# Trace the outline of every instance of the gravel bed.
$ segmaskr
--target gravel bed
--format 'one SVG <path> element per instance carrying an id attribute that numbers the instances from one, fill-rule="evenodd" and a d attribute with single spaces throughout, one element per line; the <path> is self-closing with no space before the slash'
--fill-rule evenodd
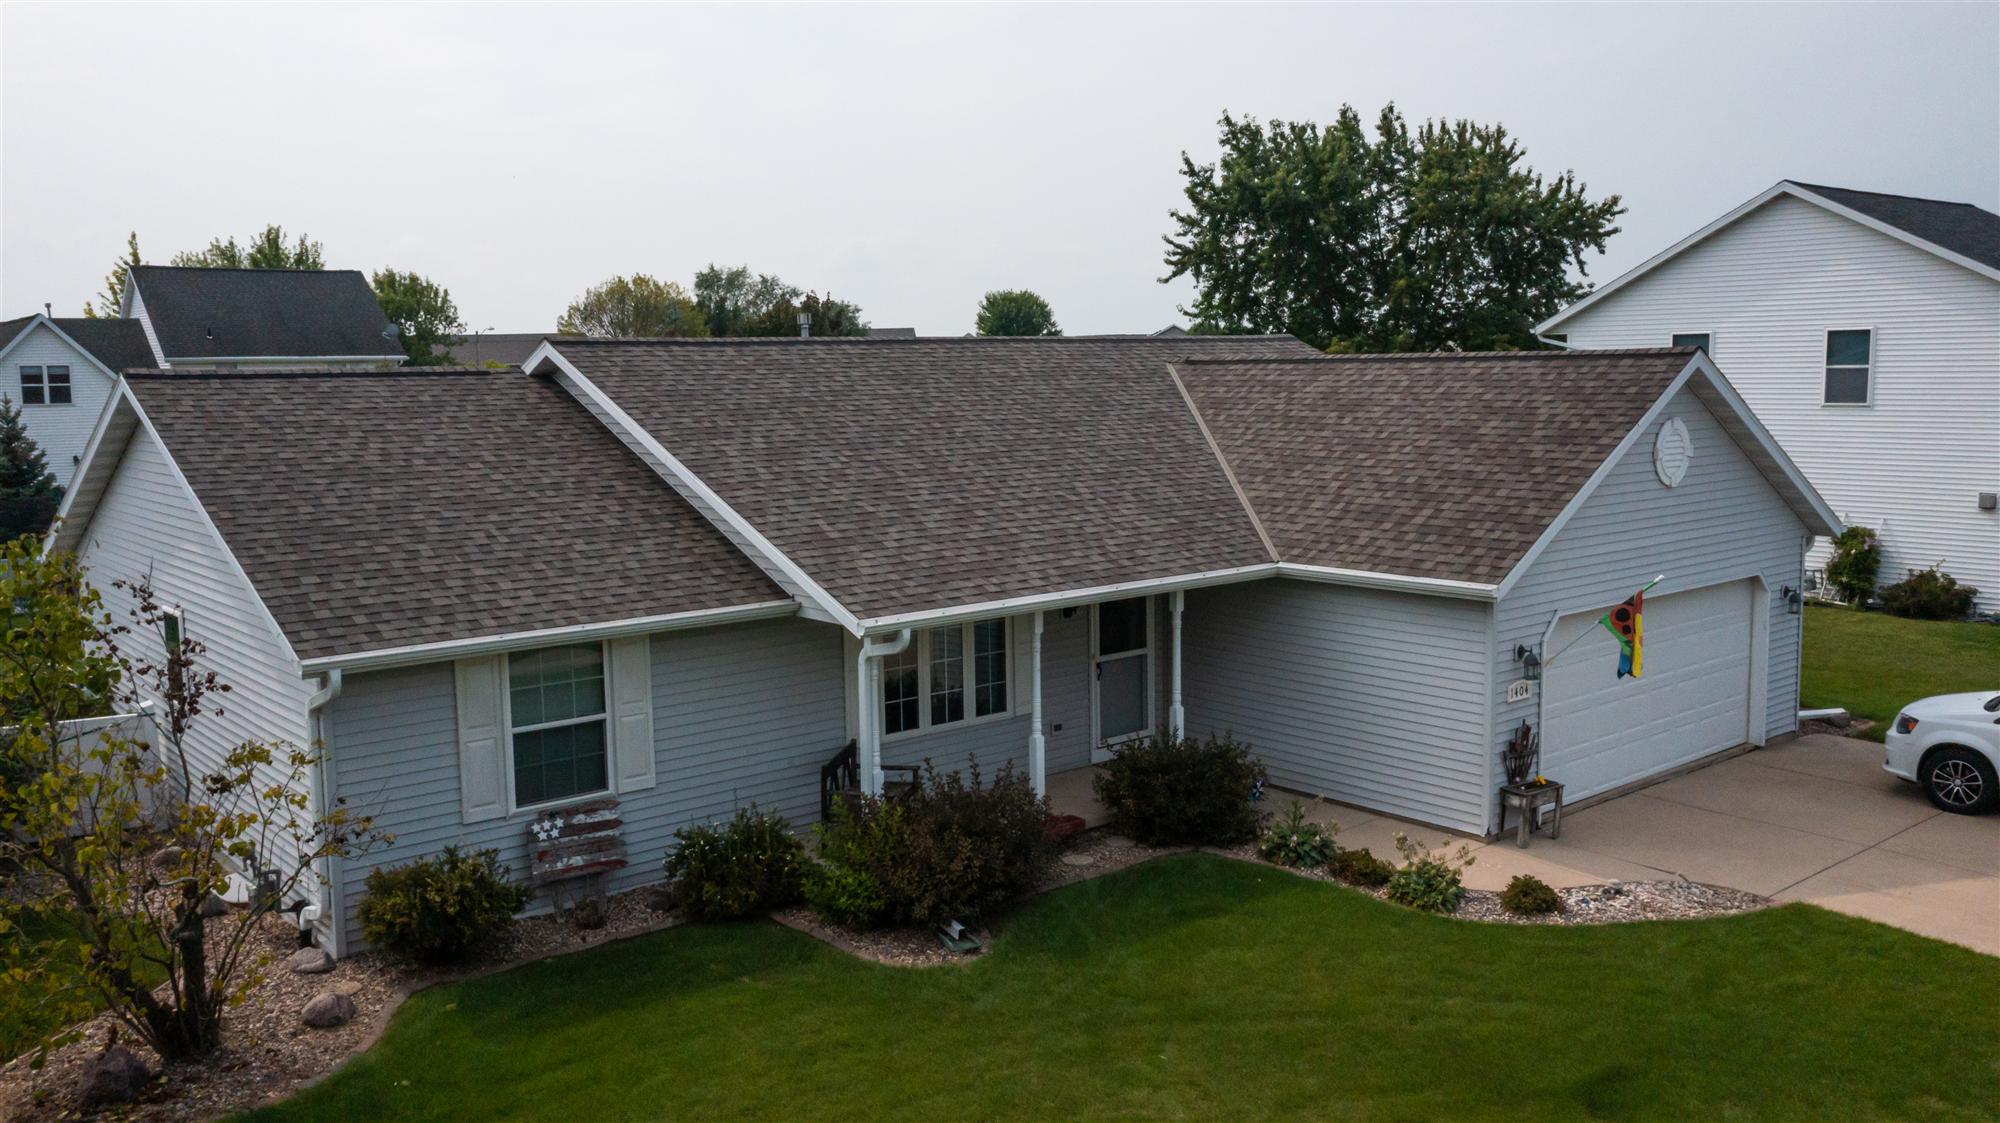
<path id="1" fill-rule="evenodd" d="M 372 1044 L 406 995 L 431 984 L 471 977 L 671 926 L 675 922 L 656 908 L 656 891 L 641 890 L 609 898 L 605 926 L 582 931 L 551 914 L 521 919 L 469 963 L 455 969 L 419 968 L 373 952 L 340 960 L 330 974 L 295 975 L 284 961 L 297 947 L 296 929 L 280 918 L 266 917 L 255 937 L 263 964 L 243 1003 L 225 1015 L 223 1047 L 204 1060 L 163 1066 L 158 1056 L 105 1013 L 84 1024 L 84 1039 L 51 1052 L 42 1070 L 31 1069 L 27 1054 L 0 1065 L 0 1119 L 47 1120 L 79 1118 L 73 1099 L 82 1067 L 116 1029 L 118 1043 L 135 1051 L 157 1075 L 142 1099 L 115 1113 L 116 1118 L 164 1123 L 210 1119 L 281 1099 L 334 1071 L 351 1056 Z M 299 1015 L 308 1001 L 325 990 L 345 993 L 355 1004 L 356 1016 L 345 1025 L 326 1029 L 306 1028 Z M 211 922 L 212 939 L 243 919 L 234 913 Z"/>

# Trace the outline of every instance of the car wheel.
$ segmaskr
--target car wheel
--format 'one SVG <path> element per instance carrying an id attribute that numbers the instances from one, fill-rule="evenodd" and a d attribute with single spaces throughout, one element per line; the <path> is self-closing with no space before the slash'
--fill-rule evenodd
<path id="1" fill-rule="evenodd" d="M 2000 800 L 2000 778 L 1991 762 L 1972 750 L 1956 747 L 1945 747 L 1934 751 L 1924 760 L 1920 776 L 1924 790 L 1933 804 L 1943 811 L 1960 814 L 1978 814 L 1992 809 Z"/>

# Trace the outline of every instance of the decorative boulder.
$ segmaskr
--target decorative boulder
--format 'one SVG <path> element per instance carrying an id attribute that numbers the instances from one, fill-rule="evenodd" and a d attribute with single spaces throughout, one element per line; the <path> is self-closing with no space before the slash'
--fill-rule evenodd
<path id="1" fill-rule="evenodd" d="M 315 946 L 301 947 L 289 957 L 287 962 L 293 973 L 303 975 L 324 974 L 332 971 L 336 963 L 333 958 L 325 949 Z"/>
<path id="2" fill-rule="evenodd" d="M 80 1079 L 79 1097 L 85 1110 L 135 1100 L 153 1075 L 144 1062 L 130 1050 L 113 1045 L 91 1057 L 84 1065 Z"/>
<path id="3" fill-rule="evenodd" d="M 319 994 L 307 1003 L 302 1013 L 302 1019 L 307 1026 L 315 1028 L 333 1028 L 346 1024 L 356 1016 L 357 1010 L 353 1000 L 348 996 L 337 991 L 327 991 Z"/>
<path id="4" fill-rule="evenodd" d="M 227 902 L 219 895 L 211 893 L 203 900 L 199 911 L 202 916 L 208 918 L 214 918 L 226 915 L 230 909 Z"/>
<path id="5" fill-rule="evenodd" d="M 154 854 L 151 860 L 153 867 L 157 869 L 166 870 L 176 867 L 184 860 L 185 854 L 181 847 L 170 845 L 162 848 Z"/>

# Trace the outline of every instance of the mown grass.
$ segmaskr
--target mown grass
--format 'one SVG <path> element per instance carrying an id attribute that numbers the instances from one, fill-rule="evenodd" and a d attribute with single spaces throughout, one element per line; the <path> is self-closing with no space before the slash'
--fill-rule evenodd
<path id="1" fill-rule="evenodd" d="M 1874 721 L 1874 727 L 1858 735 L 1881 742 L 1891 721 L 1904 705 L 1930 695 L 2000 689 L 2000 626 L 1986 623 L 1920 621 L 1840 607 L 1809 605 L 1805 612 L 1800 705 L 1806 708 L 1843 707 L 1852 715 Z"/>
<path id="2" fill-rule="evenodd" d="M 1191 855 L 1160 860 L 1040 897 L 1011 918 L 991 955 L 969 965 L 918 971 L 868 964 L 775 924 L 685 928 L 418 994 L 404 1006 L 381 1043 L 329 1080 L 251 1118 L 260 1120 L 1011 1119 L 1990 1119 L 2000 1096 L 2000 959 L 1803 905 L 1725 919 L 1596 927 L 1514 927 L 1448 920 L 1404 910 L 1337 887 L 1218 857 Z"/>

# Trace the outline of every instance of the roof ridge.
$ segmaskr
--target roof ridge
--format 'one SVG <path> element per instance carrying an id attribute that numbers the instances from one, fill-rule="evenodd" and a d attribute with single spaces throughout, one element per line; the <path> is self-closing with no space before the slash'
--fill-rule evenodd
<path id="1" fill-rule="evenodd" d="M 1064 336 L 991 336 L 957 335 L 904 337 L 856 336 L 769 336 L 692 338 L 680 337 L 577 337 L 551 340 L 556 342 L 618 345 L 653 344 L 681 347 L 721 346 L 765 346 L 811 344 L 907 346 L 916 343 L 981 344 L 1018 343 L 1049 344 L 1101 342 L 1150 341 L 1160 346 L 1184 345 L 1191 340 L 1203 340 L 1202 347 L 1212 342 L 1289 340 L 1296 337 L 1281 334 L 1159 337 L 1148 334 L 1111 334 Z"/>
<path id="2" fill-rule="evenodd" d="M 1691 355 L 1700 349 L 1692 346 L 1678 347 L 1544 349 L 1540 350 L 1343 353 L 1308 356 L 1278 356 L 1270 357 L 1240 356 L 1179 359 L 1179 363 L 1195 365 L 1285 364 L 1302 365 L 1364 361 L 1413 361 L 1509 359 L 1524 358 L 1548 359 L 1561 357 L 1660 356 Z"/>
<path id="3" fill-rule="evenodd" d="M 148 263 L 142 263 L 131 268 L 139 269 L 172 270 L 185 272 L 216 273 L 241 272 L 248 273 L 309 274 L 328 274 L 351 273 L 365 275 L 365 271 L 352 268 L 326 268 L 314 269 L 287 267 L 207 266 L 161 265 Z"/>
<path id="4" fill-rule="evenodd" d="M 461 367 L 437 366 L 376 369 L 302 366 L 295 367 L 244 369 L 186 368 L 134 368 L 127 371 L 125 378 L 146 381 L 216 381 L 231 380 L 246 381 L 318 378 L 365 378 L 388 379 L 417 377 L 485 376 L 519 371 L 519 367 Z"/>

